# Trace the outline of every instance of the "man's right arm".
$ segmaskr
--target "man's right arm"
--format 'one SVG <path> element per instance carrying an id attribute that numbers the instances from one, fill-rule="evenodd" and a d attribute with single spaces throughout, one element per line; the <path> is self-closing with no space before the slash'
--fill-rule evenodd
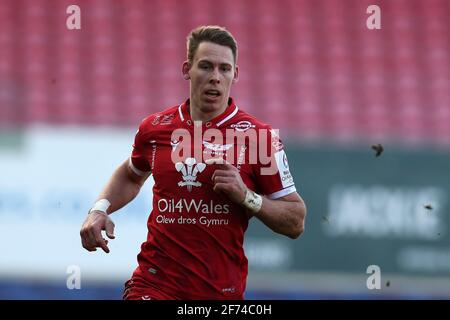
<path id="1" fill-rule="evenodd" d="M 80 233 L 83 247 L 89 251 L 96 251 L 97 246 L 101 248 L 107 253 L 109 253 L 109 249 L 107 245 L 108 240 L 103 239 L 101 231 L 105 230 L 107 235 L 110 239 L 114 239 L 114 224 L 108 215 L 118 210 L 130 202 L 136 197 L 145 181 L 150 176 L 150 172 L 146 173 L 142 172 L 138 174 L 131 168 L 129 160 L 126 160 L 116 169 L 103 190 L 100 194 L 97 200 L 107 199 L 111 205 L 104 211 L 92 210 L 84 222 L 81 229 Z"/>
<path id="2" fill-rule="evenodd" d="M 99 196 L 97 200 L 102 199 L 108 199 L 111 204 L 107 212 L 109 214 L 118 210 L 130 202 L 136 197 L 145 181 L 150 175 L 150 173 L 142 173 L 142 175 L 138 175 L 132 170 L 128 159 L 121 164 L 115 171 Z"/>

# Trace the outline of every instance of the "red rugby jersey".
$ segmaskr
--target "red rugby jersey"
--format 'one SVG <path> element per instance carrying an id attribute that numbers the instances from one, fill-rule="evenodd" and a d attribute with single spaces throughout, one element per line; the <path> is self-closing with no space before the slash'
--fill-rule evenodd
<path id="1" fill-rule="evenodd" d="M 244 234 L 251 216 L 243 206 L 231 202 L 226 196 L 214 193 L 211 177 L 218 165 L 205 163 L 205 157 L 225 158 L 239 169 L 241 176 L 247 187 L 272 199 L 276 199 L 296 191 L 282 143 L 271 128 L 238 108 L 230 97 L 229 104 L 224 113 L 210 121 L 196 126 L 189 115 L 189 100 L 182 104 L 149 116 L 143 120 L 136 135 L 130 162 L 132 168 L 137 175 L 152 171 L 155 182 L 153 189 L 153 209 L 148 220 L 148 240 L 142 244 L 138 259 L 139 265 L 134 274 L 135 278 L 141 279 L 141 286 L 148 285 L 181 299 L 242 299 L 245 291 L 248 266 L 248 262 L 243 249 Z M 258 148 L 267 149 L 265 153 L 275 164 L 275 173 L 261 174 L 261 169 L 271 166 L 257 157 L 256 161 L 249 155 Z M 226 131 L 244 134 L 251 133 L 252 129 L 258 136 L 240 141 L 236 140 L 226 141 Z M 223 133 L 223 142 L 207 137 L 206 133 Z M 191 145 L 190 150 L 186 149 L 180 154 L 182 143 L 186 146 Z M 173 134 L 176 129 L 181 134 L 174 138 Z M 179 154 L 179 159 L 173 160 L 173 153 Z M 264 131 L 268 132 L 267 137 L 259 134 Z M 219 131 L 207 131 L 214 128 Z M 200 128 L 203 135 L 198 135 Z M 197 135 L 195 140 L 194 129 Z"/>

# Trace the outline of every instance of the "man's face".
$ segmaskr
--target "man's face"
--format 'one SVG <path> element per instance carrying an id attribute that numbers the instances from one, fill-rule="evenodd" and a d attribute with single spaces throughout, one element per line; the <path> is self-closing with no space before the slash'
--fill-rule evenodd
<path id="1" fill-rule="evenodd" d="M 209 42 L 201 42 L 193 58 L 191 67 L 186 61 L 183 65 L 183 72 L 186 79 L 190 79 L 190 90 L 191 104 L 200 111 L 206 113 L 213 113 L 217 111 L 221 111 L 225 109 L 227 105 L 230 93 L 231 84 L 237 79 L 238 71 L 234 63 L 232 50 L 228 47 Z"/>

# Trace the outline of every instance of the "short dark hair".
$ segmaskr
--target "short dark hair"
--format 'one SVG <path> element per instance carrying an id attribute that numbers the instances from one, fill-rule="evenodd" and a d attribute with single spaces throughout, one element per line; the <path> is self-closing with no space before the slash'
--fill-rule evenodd
<path id="1" fill-rule="evenodd" d="M 201 42 L 211 42 L 219 45 L 228 46 L 232 51 L 235 64 L 237 60 L 237 51 L 238 53 L 237 43 L 235 39 L 231 33 L 223 27 L 217 26 L 199 26 L 190 32 L 187 38 L 187 58 L 190 65 L 192 66 L 193 58 Z"/>

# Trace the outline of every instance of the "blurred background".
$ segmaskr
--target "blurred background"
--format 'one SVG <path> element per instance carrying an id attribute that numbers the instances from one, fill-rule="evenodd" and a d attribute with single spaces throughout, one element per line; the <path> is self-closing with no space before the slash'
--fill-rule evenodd
<path id="1" fill-rule="evenodd" d="M 305 233 L 295 241 L 273 233 L 253 218 L 244 243 L 250 266 L 246 299 L 450 299 L 450 149 L 450 0 L 188 0 L 184 1 L 162 0 L 76 0 L 0 0 L 0 299 L 121 299 L 123 285 L 136 266 L 136 256 L 146 236 L 146 220 L 151 209 L 151 178 L 134 202 L 112 216 L 116 226 L 116 239 L 110 242 L 111 254 L 89 253 L 81 247 L 79 231 L 87 212 L 115 167 L 129 156 L 136 128 L 145 116 L 182 102 L 189 94 L 188 83 L 181 78 L 181 65 L 186 55 L 185 42 L 188 32 L 200 24 L 215 24 L 227 27 L 238 40 L 240 79 L 231 91 L 239 107 L 280 129 L 296 184 L 308 207 Z M 81 30 L 67 29 L 67 6 L 74 4 L 81 8 Z M 381 8 L 381 30 L 367 29 L 368 6 L 374 4 Z M 380 267 L 379 289 L 368 289 L 367 283 L 374 265 Z M 381 144 L 385 151 L 377 157 L 373 145 Z"/>

